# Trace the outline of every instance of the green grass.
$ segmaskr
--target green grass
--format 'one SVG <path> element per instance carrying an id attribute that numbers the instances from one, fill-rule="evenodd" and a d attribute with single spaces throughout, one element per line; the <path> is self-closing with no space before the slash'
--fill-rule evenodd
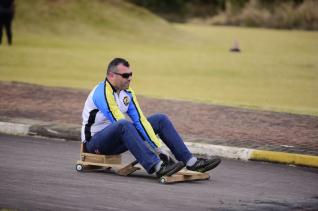
<path id="1" fill-rule="evenodd" d="M 131 63 L 134 74 L 132 86 L 138 94 L 158 98 L 187 100 L 199 102 L 314 115 L 318 115 L 318 32 L 274 30 L 244 28 L 203 26 L 178 24 L 172 25 L 142 9 L 121 1 L 92 1 L 94 5 L 87 5 L 87 1 L 51 1 L 31 0 L 36 9 L 32 14 L 28 13 L 28 4 L 21 0 L 17 4 L 18 13 L 15 22 L 14 46 L 10 47 L 0 46 L 0 80 L 9 81 L 21 81 L 51 86 L 69 87 L 85 89 L 90 89 L 99 81 L 103 80 L 107 63 L 113 58 L 118 56 L 127 58 Z M 243 52 L 238 54 L 228 52 L 234 39 L 238 40 Z"/>

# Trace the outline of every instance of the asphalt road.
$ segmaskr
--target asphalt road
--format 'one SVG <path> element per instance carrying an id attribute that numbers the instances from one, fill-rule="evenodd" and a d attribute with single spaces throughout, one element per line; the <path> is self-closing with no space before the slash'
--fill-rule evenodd
<path id="1" fill-rule="evenodd" d="M 20 137 L 0 135 L 0 209 L 31 210 L 318 210 L 318 169 L 314 169 L 257 162 L 246 162 L 231 160 L 224 160 L 218 168 L 210 172 L 211 180 L 172 184 L 167 185 L 161 184 L 153 176 L 149 176 L 142 172 L 126 177 L 104 172 L 76 172 L 75 163 L 79 156 L 79 142 L 65 141 L 40 138 Z M 124 160 L 132 159 L 127 153 Z"/>

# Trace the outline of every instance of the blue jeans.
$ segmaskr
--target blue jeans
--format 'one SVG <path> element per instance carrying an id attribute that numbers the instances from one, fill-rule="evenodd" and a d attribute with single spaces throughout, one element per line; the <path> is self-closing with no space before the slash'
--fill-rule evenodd
<path id="1" fill-rule="evenodd" d="M 161 160 L 154 151 L 149 148 L 150 147 L 139 134 L 133 123 L 127 120 L 120 120 L 108 126 L 93 136 L 90 141 L 86 143 L 86 149 L 91 153 L 98 153 L 108 155 L 120 154 L 128 150 L 129 150 L 148 173 L 154 173 L 154 166 Z M 182 139 L 167 116 L 163 114 L 156 114 L 149 117 L 148 120 L 155 132 L 171 151 L 178 161 L 182 161 L 185 163 L 193 156 L 185 145 Z"/>

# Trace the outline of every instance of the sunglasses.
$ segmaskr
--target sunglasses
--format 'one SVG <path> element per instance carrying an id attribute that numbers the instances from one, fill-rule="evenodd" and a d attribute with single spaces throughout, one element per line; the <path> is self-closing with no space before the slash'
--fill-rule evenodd
<path id="1" fill-rule="evenodd" d="M 123 74 L 119 73 L 113 72 L 114 74 L 119 75 L 123 78 L 128 79 L 131 75 L 132 77 L 132 72 L 128 73 L 121 73 Z"/>

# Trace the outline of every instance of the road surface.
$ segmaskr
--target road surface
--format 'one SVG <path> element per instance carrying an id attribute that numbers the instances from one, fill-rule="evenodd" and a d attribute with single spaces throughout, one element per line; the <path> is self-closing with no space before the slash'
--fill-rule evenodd
<path id="1" fill-rule="evenodd" d="M 211 180 L 172 184 L 167 185 L 161 184 L 153 176 L 149 176 L 142 172 L 138 172 L 132 176 L 124 177 L 105 172 L 76 172 L 75 163 L 79 158 L 79 142 L 57 140 L 41 138 L 0 135 L 0 209 L 27 210 L 318 210 L 318 169 L 288 166 L 268 163 L 254 162 L 247 162 L 232 160 L 224 160 L 219 167 L 210 172 Z M 125 154 L 124 160 L 133 160 L 129 154 Z"/>

